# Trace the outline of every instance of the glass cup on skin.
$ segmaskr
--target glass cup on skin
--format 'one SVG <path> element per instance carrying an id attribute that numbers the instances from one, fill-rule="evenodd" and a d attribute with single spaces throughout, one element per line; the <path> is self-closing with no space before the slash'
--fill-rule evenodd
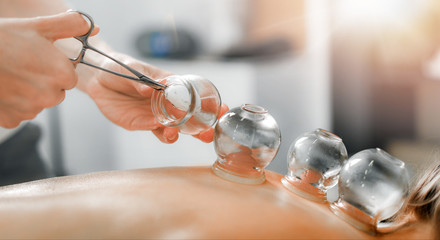
<path id="1" fill-rule="evenodd" d="M 347 159 L 347 151 L 342 141 L 339 137 L 328 131 L 321 129 L 301 134 L 290 146 L 287 159 L 288 161 L 288 174 L 281 180 L 284 186 L 289 190 L 301 196 L 314 201 L 322 202 L 326 202 L 326 194 L 327 190 L 336 185 L 338 181 L 338 177 L 340 170 Z"/>
<path id="2" fill-rule="evenodd" d="M 391 217 L 400 210 L 409 192 L 409 175 L 404 162 L 398 159 L 381 149 L 378 148 L 361 151 L 350 157 L 340 172 L 340 178 L 338 186 L 339 192 L 339 199 L 330 205 L 330 209 L 337 215 L 357 228 L 366 232 L 374 234 L 378 231 L 387 232 L 387 229 L 393 229 L 394 222 L 382 222 Z"/>
<path id="3" fill-rule="evenodd" d="M 154 91 L 152 95 L 151 105 L 153 114 L 162 125 L 169 127 L 177 127 L 181 133 L 192 135 L 198 134 L 213 127 L 218 120 L 221 108 L 221 98 L 219 93 L 215 86 L 207 79 L 196 75 L 174 75 L 158 81 L 168 86 L 164 91 Z"/>
<path id="4" fill-rule="evenodd" d="M 248 184 L 262 184 L 265 180 L 264 168 L 273 160 L 277 153 L 281 142 L 281 134 L 278 126 L 274 118 L 263 108 L 256 105 L 246 104 L 239 107 L 233 108 L 221 117 L 215 128 L 215 134 L 214 145 L 218 157 L 212 168 L 215 174 L 225 179 L 236 182 Z"/>

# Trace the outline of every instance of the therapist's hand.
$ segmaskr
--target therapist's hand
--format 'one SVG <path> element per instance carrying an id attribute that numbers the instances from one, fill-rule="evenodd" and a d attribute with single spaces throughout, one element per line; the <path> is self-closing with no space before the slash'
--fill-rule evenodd
<path id="1" fill-rule="evenodd" d="M 154 90 L 146 85 L 102 71 L 98 71 L 96 77 L 87 83 L 85 91 L 92 97 L 103 114 L 114 123 L 128 130 L 149 130 L 153 132 L 159 140 L 165 143 L 172 143 L 178 140 L 179 134 L 178 129 L 166 127 L 160 124 L 155 118 L 151 110 L 151 96 Z M 113 56 L 136 70 L 153 79 L 161 79 L 173 74 L 163 70 L 121 54 L 113 55 Z M 102 67 L 126 74 L 130 74 L 126 69 L 110 60 L 104 62 Z M 195 137 L 205 142 L 212 142 L 215 132 L 211 129 L 194 136 Z M 221 114 L 227 111 L 227 106 L 223 104 Z"/>
<path id="2" fill-rule="evenodd" d="M 49 108 L 62 102 L 65 96 L 65 90 L 75 87 L 77 80 L 74 66 L 68 58 L 53 45 L 54 40 L 83 35 L 89 30 L 89 24 L 76 12 L 66 12 L 57 15 L 33 18 L 0 18 L 0 127 L 15 128 L 21 121 L 32 119 L 45 108 Z M 93 35 L 99 31 L 95 30 Z"/>

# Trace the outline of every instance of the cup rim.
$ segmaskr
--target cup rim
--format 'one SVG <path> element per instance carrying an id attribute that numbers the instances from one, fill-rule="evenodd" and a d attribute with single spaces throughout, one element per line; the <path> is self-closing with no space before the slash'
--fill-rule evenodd
<path id="1" fill-rule="evenodd" d="M 258 114 L 266 114 L 269 112 L 266 109 L 260 106 L 253 104 L 243 104 L 240 108 L 251 113 Z"/>

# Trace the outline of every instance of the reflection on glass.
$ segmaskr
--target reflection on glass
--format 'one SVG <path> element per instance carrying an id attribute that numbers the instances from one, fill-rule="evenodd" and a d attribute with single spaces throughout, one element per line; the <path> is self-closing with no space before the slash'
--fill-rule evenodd
<path id="1" fill-rule="evenodd" d="M 208 80 L 202 77 L 194 75 L 173 75 L 159 81 L 168 86 L 164 91 L 154 91 L 151 100 L 152 111 L 158 121 L 162 124 L 169 127 L 178 127 L 181 133 L 194 135 L 213 127 L 217 121 L 221 106 L 221 99 L 218 91 L 214 85 Z"/>
<path id="2" fill-rule="evenodd" d="M 373 149 L 364 150 L 352 156 L 344 166 L 340 173 L 339 190 L 339 199 L 335 202 L 331 204 L 331 208 L 334 213 L 356 227 L 366 232 L 375 233 L 381 221 L 385 220 L 391 217 L 401 208 L 409 190 L 409 176 L 404 163 L 381 149 L 377 148 Z"/>
<path id="3" fill-rule="evenodd" d="M 338 175 L 343 165 L 347 158 L 347 151 L 341 139 L 332 133 L 322 129 L 318 129 L 312 132 L 308 132 L 298 137 L 291 145 L 288 154 L 288 174 L 282 180 L 283 185 L 292 192 L 314 201 L 326 201 L 326 193 L 328 189 L 336 185 L 338 181 Z"/>
<path id="4" fill-rule="evenodd" d="M 277 154 L 281 141 L 281 134 L 278 126 L 274 118 L 262 107 L 255 105 L 246 104 L 239 107 L 233 108 L 221 117 L 215 129 L 215 149 L 218 156 L 217 160 L 213 166 L 214 173 L 223 178 L 237 182 L 251 184 L 259 184 L 265 181 L 264 169 L 273 159 Z"/>

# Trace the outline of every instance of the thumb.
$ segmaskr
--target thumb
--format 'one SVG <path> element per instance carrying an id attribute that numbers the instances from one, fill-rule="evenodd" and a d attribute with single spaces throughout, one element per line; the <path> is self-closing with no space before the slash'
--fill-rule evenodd
<path id="1" fill-rule="evenodd" d="M 90 23 L 84 19 L 80 13 L 72 11 L 65 12 L 55 15 L 39 17 L 31 19 L 33 23 L 35 30 L 48 39 L 54 41 L 58 39 L 67 38 L 85 35 L 90 29 Z M 91 35 L 95 35 L 99 32 L 99 28 L 95 26 L 95 28 Z"/>

